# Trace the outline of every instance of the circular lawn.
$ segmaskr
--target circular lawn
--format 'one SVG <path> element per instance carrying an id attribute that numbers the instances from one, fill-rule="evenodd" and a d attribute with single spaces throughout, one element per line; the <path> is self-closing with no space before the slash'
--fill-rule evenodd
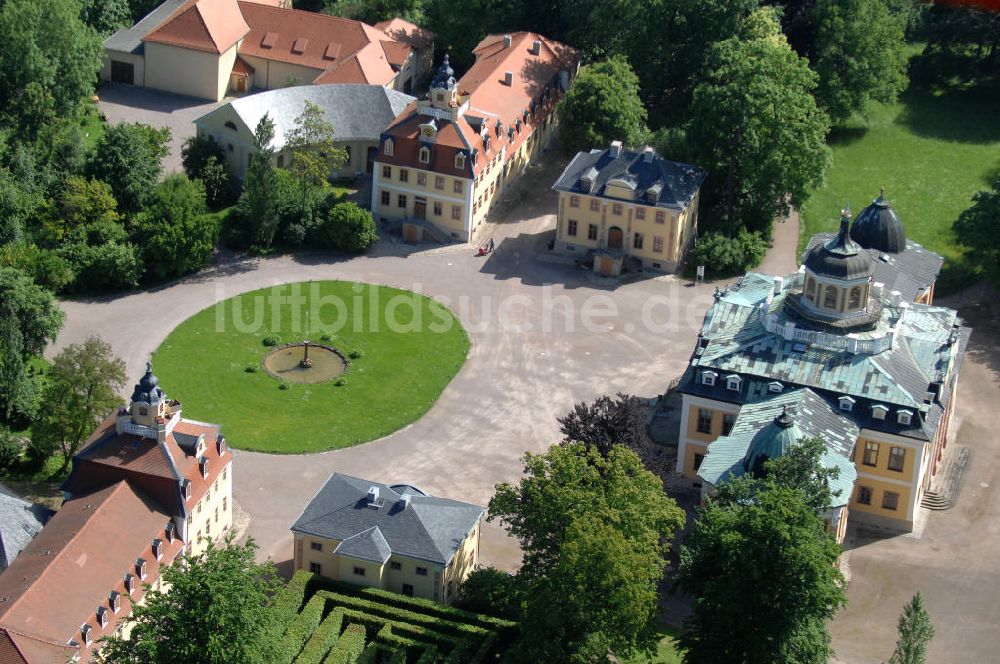
<path id="1" fill-rule="evenodd" d="M 468 336 L 450 310 L 429 298 L 409 291 L 352 282 L 326 281 L 288 284 L 247 293 L 222 301 L 194 315 L 171 332 L 154 354 L 154 368 L 167 395 L 181 401 L 187 418 L 220 424 L 229 444 L 237 448 L 274 453 L 304 453 L 340 448 L 366 442 L 392 433 L 425 414 L 460 369 L 469 351 Z M 285 381 L 264 370 L 263 359 L 277 347 L 307 341 L 336 349 L 347 361 L 346 371 L 331 380 L 309 383 Z"/>

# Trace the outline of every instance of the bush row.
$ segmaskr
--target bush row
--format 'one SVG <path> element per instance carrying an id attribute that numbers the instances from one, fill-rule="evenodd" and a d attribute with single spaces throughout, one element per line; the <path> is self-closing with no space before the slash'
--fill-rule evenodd
<path id="1" fill-rule="evenodd" d="M 322 621 L 326 601 L 320 596 L 313 596 L 298 615 L 290 622 L 279 644 L 277 660 L 283 664 L 290 664 L 299 654 L 307 640 L 314 634 Z"/>
<path id="2" fill-rule="evenodd" d="M 282 635 L 287 628 L 296 617 L 305 601 L 310 574 L 298 572 L 292 578 L 275 596 L 271 604 L 271 610 L 273 622 L 277 635 Z"/>
<path id="3" fill-rule="evenodd" d="M 309 639 L 296 660 L 296 664 L 320 664 L 337 640 L 341 632 L 343 620 L 343 613 L 335 610 L 329 613 Z"/>
<path id="4" fill-rule="evenodd" d="M 345 630 L 324 660 L 322 664 L 356 664 L 363 651 L 367 640 L 366 626 L 359 624 L 349 624 Z"/>

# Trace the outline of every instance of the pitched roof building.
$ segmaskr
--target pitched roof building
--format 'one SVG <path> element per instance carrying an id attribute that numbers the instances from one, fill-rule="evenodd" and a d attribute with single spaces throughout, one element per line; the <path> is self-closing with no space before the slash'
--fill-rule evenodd
<path id="1" fill-rule="evenodd" d="M 382 587 L 401 593 L 448 601 L 478 559 L 479 525 L 484 509 L 468 503 L 430 496 L 418 488 L 405 484 L 386 485 L 335 473 L 315 496 L 292 526 L 295 537 L 295 569 L 306 569 L 342 581 Z"/>
<path id="2" fill-rule="evenodd" d="M 449 238 L 467 241 L 512 180 L 523 172 L 533 157 L 546 145 L 556 121 L 555 106 L 577 72 L 580 56 L 575 49 L 528 31 L 487 37 L 474 49 L 476 63 L 458 80 L 446 57 L 437 71 L 426 95 L 414 103 L 384 132 L 374 172 L 372 210 L 380 218 L 404 223 L 404 231 L 419 235 L 416 229 L 428 229 Z"/>
<path id="3" fill-rule="evenodd" d="M 6 569 L 26 546 L 38 533 L 53 514 L 52 510 L 44 506 L 30 502 L 13 493 L 0 483 L 0 572 Z"/>
<path id="4" fill-rule="evenodd" d="M 91 658 L 100 638 L 115 633 L 144 594 L 143 582 L 158 587 L 161 566 L 173 563 L 180 555 L 198 554 L 232 524 L 231 455 L 217 426 L 181 418 L 181 403 L 167 398 L 149 367 L 132 394 L 131 403 L 106 419 L 74 459 L 72 472 L 63 487 L 67 497 L 63 505 L 0 578 L 0 662 L 62 662 L 72 657 L 84 662 Z"/>
<path id="5" fill-rule="evenodd" d="M 168 0 L 131 28 L 120 30 L 105 41 L 107 60 L 101 74 L 103 79 L 220 101 L 228 92 L 243 93 L 255 88 L 269 89 L 287 86 L 290 80 L 302 83 L 347 83 L 385 85 L 406 93 L 429 68 L 434 34 L 399 19 L 386 23 L 399 40 L 380 29 L 358 21 L 291 9 L 290 3 L 237 0 Z"/>
<path id="6" fill-rule="evenodd" d="M 848 212 L 843 213 L 840 233 L 812 246 L 800 271 L 785 278 L 749 273 L 733 287 L 717 293 L 715 302 L 707 314 L 690 364 L 678 388 L 684 398 L 677 471 L 708 490 L 740 470 L 732 464 L 749 449 L 756 431 L 763 431 L 778 406 L 787 406 L 804 437 L 819 436 L 826 441 L 835 466 L 841 456 L 853 462 L 857 478 L 844 509 L 831 526 L 842 536 L 849 508 L 852 520 L 899 531 L 911 530 L 915 514 L 934 476 L 947 442 L 948 424 L 954 409 L 958 377 L 970 332 L 954 310 L 910 300 L 876 280 L 878 268 L 896 281 L 922 279 L 904 271 L 907 261 L 885 262 L 852 239 Z M 908 294 L 922 296 L 916 288 Z"/>

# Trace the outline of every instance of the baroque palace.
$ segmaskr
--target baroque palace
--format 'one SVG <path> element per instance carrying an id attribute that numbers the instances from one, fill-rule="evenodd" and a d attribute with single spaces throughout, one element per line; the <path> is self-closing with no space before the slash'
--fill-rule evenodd
<path id="1" fill-rule="evenodd" d="M 824 465 L 841 469 L 832 489 L 839 494 L 824 520 L 842 541 L 848 520 L 893 531 L 912 531 L 916 510 L 929 489 L 947 443 L 948 424 L 955 405 L 958 374 L 970 333 L 954 310 L 932 304 L 934 285 L 943 258 L 908 240 L 896 212 L 882 194 L 850 224 L 850 212 L 843 211 L 839 233 L 812 237 L 799 272 L 781 278 L 750 272 L 732 287 L 716 293 L 715 303 L 707 313 L 694 353 L 678 388 L 683 400 L 677 471 L 705 492 L 743 474 L 759 473 L 767 459 L 782 455 L 793 442 L 818 436 L 827 446 Z"/>

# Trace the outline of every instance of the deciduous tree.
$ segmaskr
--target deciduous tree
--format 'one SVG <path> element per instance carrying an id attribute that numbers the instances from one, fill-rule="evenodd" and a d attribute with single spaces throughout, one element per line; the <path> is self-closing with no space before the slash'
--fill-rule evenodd
<path id="1" fill-rule="evenodd" d="M 205 552 L 162 567 L 162 587 L 147 588 L 143 604 L 133 606 L 132 613 L 125 621 L 132 628 L 127 638 L 112 636 L 105 641 L 96 658 L 97 664 L 172 664 L 180 661 L 195 664 L 258 664 L 274 661 L 279 640 L 271 626 L 272 618 L 268 605 L 271 597 L 281 584 L 274 567 L 270 562 L 259 564 L 255 561 L 256 546 L 252 539 L 237 546 L 230 535 L 223 546 L 210 544 Z"/>
<path id="2" fill-rule="evenodd" d="M 304 221 L 307 207 L 308 188 L 312 186 L 325 187 L 332 172 L 346 163 L 347 156 L 345 151 L 335 146 L 333 126 L 325 120 L 325 112 L 321 107 L 306 99 L 303 111 L 295 120 L 295 127 L 287 136 L 285 149 L 290 155 L 288 170 L 300 180 L 302 188 L 302 216 Z"/>
<path id="3" fill-rule="evenodd" d="M 162 279 L 192 272 L 204 266 L 211 257 L 219 238 L 219 224 L 215 217 L 206 214 L 205 190 L 200 180 L 190 180 L 182 173 L 175 173 L 164 180 L 157 188 L 147 208 L 139 216 L 136 231 L 134 235 L 143 250 L 147 275 L 155 279 Z"/>
<path id="4" fill-rule="evenodd" d="M 643 467 L 638 455 L 622 446 L 614 446 L 606 456 L 582 443 L 554 446 L 545 454 L 524 456 L 524 476 L 517 485 L 499 484 L 489 506 L 489 520 L 499 520 L 520 542 L 525 557 L 517 579 L 522 591 L 522 634 L 518 652 L 523 661 L 591 661 L 586 657 L 606 655 L 609 649 L 624 656 L 652 647 L 655 641 L 653 628 L 658 611 L 657 586 L 664 572 L 669 539 L 684 524 L 684 513 L 663 491 L 662 481 Z"/>
<path id="5" fill-rule="evenodd" d="M 72 458 L 102 420 L 120 404 L 117 392 L 125 383 L 125 363 L 114 354 L 110 344 L 93 335 L 80 344 L 69 344 L 56 356 L 49 371 L 37 419 L 32 423 L 32 443 L 38 448 L 61 451 L 63 458 L 62 470 L 68 468 Z"/>
<path id="6" fill-rule="evenodd" d="M 919 591 L 904 608 L 903 613 L 898 620 L 898 640 L 892 656 L 887 664 L 926 664 L 926 647 L 934 635 L 934 629 L 929 615 L 924 607 Z"/>
<path id="7" fill-rule="evenodd" d="M 634 147 L 644 140 L 646 133 L 646 112 L 639 95 L 639 80 L 623 55 L 590 65 L 583 68 L 560 103 L 562 116 L 561 137 L 565 145 L 573 151 L 606 147 L 612 140 L 619 140 L 629 147 Z"/>
<path id="8" fill-rule="evenodd" d="M 646 421 L 649 408 L 645 401 L 635 396 L 619 392 L 614 398 L 607 395 L 599 397 L 591 404 L 583 402 L 576 404 L 570 412 L 558 419 L 560 430 L 564 436 L 563 444 L 581 442 L 596 449 L 603 455 L 607 455 L 615 445 L 620 444 L 636 453 L 648 470 L 659 473 L 660 452 L 649 439 L 646 432 Z"/>
<path id="9" fill-rule="evenodd" d="M 205 186 L 206 200 L 209 207 L 214 210 L 231 204 L 239 192 L 228 169 L 226 158 L 221 145 L 210 135 L 196 135 L 187 139 L 182 147 L 182 161 L 185 172 L 190 179 L 200 179 Z"/>
<path id="10" fill-rule="evenodd" d="M 141 210 L 152 193 L 162 172 L 162 160 L 169 152 L 170 131 L 166 128 L 158 129 L 139 123 L 120 123 L 108 127 L 105 133 L 99 140 L 87 168 L 89 175 L 108 184 L 111 188 L 120 210 L 128 214 L 134 214 Z"/>
<path id="11" fill-rule="evenodd" d="M 66 178 L 58 199 L 48 212 L 46 225 L 46 233 L 50 242 L 59 243 L 72 229 L 95 223 L 118 223 L 120 218 L 117 212 L 117 203 L 109 185 L 93 178 L 88 179 L 80 176 L 73 175 Z"/>
<path id="12" fill-rule="evenodd" d="M 237 205 L 237 218 L 241 221 L 246 237 L 245 248 L 251 244 L 260 249 L 270 248 L 278 228 L 279 218 L 276 202 L 278 195 L 278 185 L 272 162 L 273 154 L 274 124 L 266 113 L 261 119 L 255 129 L 255 141 L 256 151 L 251 155 L 244 181 L 244 190 Z"/>
<path id="13" fill-rule="evenodd" d="M 325 219 L 316 230 L 320 246 L 352 253 L 359 253 L 368 249 L 378 238 L 377 230 L 372 214 L 367 210 L 361 208 L 354 202 L 343 202 L 334 205 L 329 209 Z"/>
<path id="14" fill-rule="evenodd" d="M 968 258 L 993 284 L 1000 285 L 1000 245 L 996 242 L 1000 234 L 1000 177 L 996 177 L 991 189 L 978 192 L 972 198 L 973 204 L 961 213 L 953 227 L 958 242 L 966 248 Z"/>

